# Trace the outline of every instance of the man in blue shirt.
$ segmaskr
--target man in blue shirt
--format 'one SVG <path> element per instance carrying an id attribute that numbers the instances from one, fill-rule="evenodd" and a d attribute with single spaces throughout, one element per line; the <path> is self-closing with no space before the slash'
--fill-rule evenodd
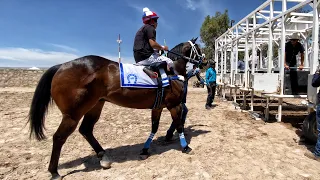
<path id="1" fill-rule="evenodd" d="M 245 64 L 243 60 L 239 60 L 238 63 L 238 70 L 243 71 L 245 70 Z"/>
<path id="2" fill-rule="evenodd" d="M 206 71 L 206 81 L 208 93 L 207 101 L 205 107 L 206 109 L 210 109 L 212 106 L 213 101 L 214 99 L 216 88 L 216 76 L 215 63 L 214 61 L 210 61 L 209 63 L 209 67 Z"/>

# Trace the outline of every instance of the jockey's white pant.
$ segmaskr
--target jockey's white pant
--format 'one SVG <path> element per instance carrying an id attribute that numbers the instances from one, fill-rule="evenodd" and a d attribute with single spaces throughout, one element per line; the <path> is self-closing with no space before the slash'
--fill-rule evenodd
<path id="1" fill-rule="evenodd" d="M 168 63 L 166 64 L 170 67 L 173 67 L 174 66 L 173 61 L 169 58 L 164 56 L 160 56 L 159 53 L 154 53 L 147 59 L 139 62 L 136 64 L 147 66 L 151 64 L 156 62 L 160 62 L 164 61 Z"/>

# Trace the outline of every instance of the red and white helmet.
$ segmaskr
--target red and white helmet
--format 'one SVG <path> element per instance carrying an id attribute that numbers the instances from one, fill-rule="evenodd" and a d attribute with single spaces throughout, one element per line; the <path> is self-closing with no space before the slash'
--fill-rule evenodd
<path id="1" fill-rule="evenodd" d="M 154 19 L 158 19 L 159 17 L 156 13 L 149 10 L 150 9 L 146 7 L 144 8 L 143 9 L 143 13 L 144 13 L 142 17 L 143 23 L 144 23 L 146 24 L 149 20 Z"/>

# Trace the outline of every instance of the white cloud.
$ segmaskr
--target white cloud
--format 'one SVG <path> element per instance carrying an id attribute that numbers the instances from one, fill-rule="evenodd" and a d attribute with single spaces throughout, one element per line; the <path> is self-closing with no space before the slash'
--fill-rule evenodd
<path id="1" fill-rule="evenodd" d="M 187 6 L 188 9 L 195 10 L 197 9 L 196 3 L 192 0 L 186 0 L 187 2 L 186 6 Z"/>
<path id="2" fill-rule="evenodd" d="M 136 10 L 136 11 L 141 13 L 142 16 L 143 10 L 144 7 L 136 5 L 136 4 L 129 3 L 128 6 Z"/>
<path id="3" fill-rule="evenodd" d="M 177 0 L 178 4 L 179 4 L 183 7 L 187 9 L 189 9 L 193 11 L 202 11 L 200 12 L 204 15 L 202 16 L 213 15 L 214 15 L 216 11 L 217 10 L 221 9 L 219 4 L 217 1 L 209 0 Z"/>
<path id="4" fill-rule="evenodd" d="M 39 63 L 44 64 L 56 64 L 65 62 L 71 60 L 75 59 L 79 56 L 78 55 L 64 52 L 48 51 L 44 51 L 40 49 L 29 49 L 21 48 L 12 47 L 8 48 L 0 48 L 0 60 L 15 61 L 20 61 L 22 66 L 25 64 L 29 64 L 31 63 L 35 64 Z"/>
<path id="5" fill-rule="evenodd" d="M 76 52 L 80 52 L 78 50 L 69 46 L 65 45 L 51 43 L 47 43 L 50 45 L 61 49 L 67 51 Z"/>
<path id="6" fill-rule="evenodd" d="M 49 67 L 54 65 L 66 62 L 77 58 L 81 56 L 71 53 L 64 52 L 50 51 L 46 51 L 39 49 L 31 49 L 12 47 L 8 47 L 10 48 L 0 48 L 0 66 L 5 67 L 28 67 L 32 66 L 43 67 Z M 126 63 L 135 63 L 133 56 L 122 56 L 121 58 L 121 62 Z M 102 55 L 99 55 L 105 58 L 113 61 L 118 62 L 118 56 L 106 54 Z"/>

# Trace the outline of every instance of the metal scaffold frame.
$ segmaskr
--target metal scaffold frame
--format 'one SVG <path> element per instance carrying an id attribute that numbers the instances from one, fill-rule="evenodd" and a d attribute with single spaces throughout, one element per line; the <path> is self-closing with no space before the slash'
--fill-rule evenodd
<path id="1" fill-rule="evenodd" d="M 318 64 L 319 44 L 319 4 L 320 0 L 268 0 L 257 8 L 215 40 L 215 61 L 220 64 L 216 67 L 219 76 L 216 82 L 224 89 L 223 97 L 225 97 L 225 90 L 230 87 L 230 94 L 234 88 L 236 93 L 238 88 L 246 94 L 251 91 L 251 111 L 253 111 L 253 96 L 257 90 L 251 87 L 250 77 L 255 74 L 255 67 L 257 56 L 256 52 L 260 45 L 264 43 L 268 43 L 267 61 L 265 70 L 267 74 L 275 75 L 273 63 L 273 43 L 279 44 L 279 74 L 273 78 L 275 83 L 277 83 L 279 88 L 277 92 L 260 92 L 259 94 L 267 98 L 267 108 L 270 97 L 279 99 L 278 117 L 277 120 L 281 122 L 282 102 L 283 98 L 308 98 L 309 102 L 316 103 L 316 89 L 308 85 L 308 95 L 284 95 L 284 77 L 285 47 L 286 39 L 294 33 L 298 33 L 304 42 L 305 54 L 305 69 L 310 69 L 310 74 L 314 73 Z M 245 70 L 244 71 L 242 84 L 235 84 L 235 78 L 238 73 L 238 52 L 244 51 Z M 303 7 L 307 7 L 313 10 L 308 13 L 298 13 L 294 11 Z M 249 71 L 249 50 L 252 50 L 252 55 L 251 68 Z M 275 3 L 281 4 L 282 11 L 275 11 Z M 259 65 L 261 70 L 262 59 L 260 54 Z M 227 63 L 230 62 L 229 74 L 227 71 Z M 295 5 L 288 9 L 288 2 Z M 311 49 L 308 44 L 311 37 Z M 246 99 L 246 95 L 244 95 L 244 105 Z M 265 117 L 268 118 L 268 111 Z"/>

